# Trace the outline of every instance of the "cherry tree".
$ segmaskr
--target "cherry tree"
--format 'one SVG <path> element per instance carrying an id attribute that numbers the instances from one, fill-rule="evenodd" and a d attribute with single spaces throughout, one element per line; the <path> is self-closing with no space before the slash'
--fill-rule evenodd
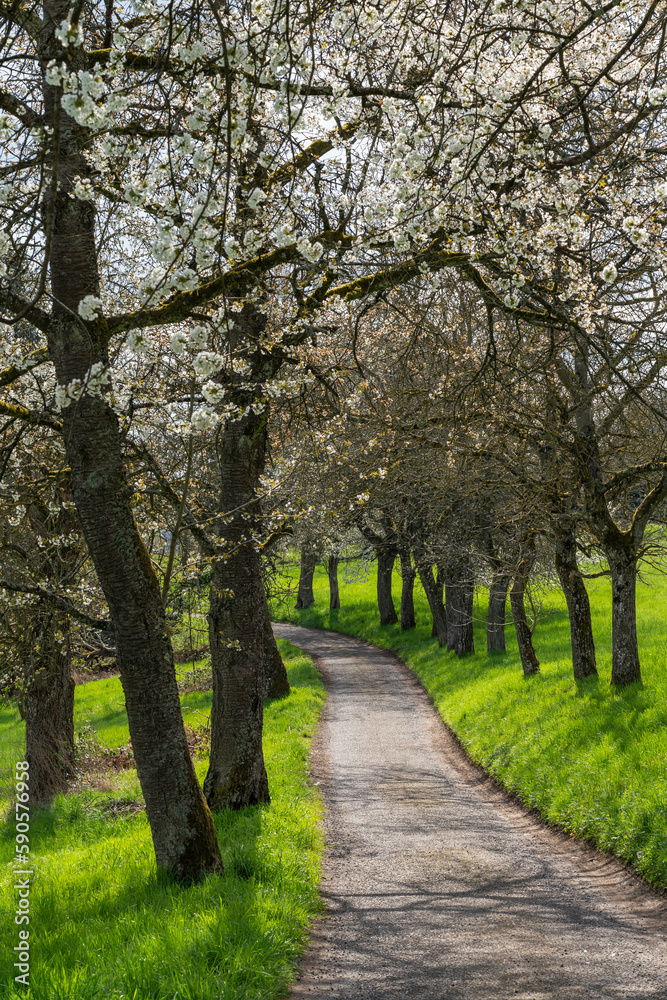
<path id="1" fill-rule="evenodd" d="M 212 808 L 267 800 L 268 788 L 261 754 L 262 644 L 257 625 L 265 616 L 258 541 L 262 516 L 256 493 L 264 465 L 270 402 L 308 374 L 301 352 L 346 303 L 388 290 L 423 272 L 436 281 L 443 268 L 456 268 L 478 287 L 488 306 L 516 310 L 533 322 L 590 322 L 590 290 L 598 274 L 582 273 L 567 251 L 583 241 L 593 165 L 613 192 L 628 183 L 618 152 L 640 133 L 650 144 L 662 110 L 662 5 L 616 0 L 593 9 L 581 0 L 450 3 L 377 2 L 333 8 L 259 0 L 237 4 L 135 0 L 133 6 L 45 0 L 42 6 L 2 0 L 0 103 L 1 196 L 6 209 L 0 252 L 10 266 L 0 288 L 2 319 L 10 325 L 26 318 L 44 337 L 31 355 L 11 356 L 2 381 L 17 394 L 1 406 L 26 420 L 55 419 L 61 427 L 77 512 L 113 622 L 133 744 L 159 864 L 185 879 L 220 867 L 216 834 L 187 752 L 160 587 L 132 513 L 123 451 L 136 395 L 122 367 L 127 351 L 160 359 L 168 345 L 197 397 L 184 434 L 216 430 L 220 475 L 210 622 L 214 683 L 212 758 L 205 791 Z M 53 366 L 57 388 L 44 401 L 24 373 L 37 365 Z M 632 190 L 624 195 L 623 222 L 636 236 L 645 230 Z M 571 308 L 564 320 L 551 292 L 555 273 Z M 22 289 L 7 276 L 22 273 Z"/>

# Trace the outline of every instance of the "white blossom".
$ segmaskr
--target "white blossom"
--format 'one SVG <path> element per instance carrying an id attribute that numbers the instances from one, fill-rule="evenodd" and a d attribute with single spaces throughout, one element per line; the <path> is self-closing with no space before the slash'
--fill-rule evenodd
<path id="1" fill-rule="evenodd" d="M 316 263 L 321 257 L 324 252 L 324 246 L 319 242 L 312 243 L 306 238 L 305 238 L 298 241 L 296 245 L 298 251 L 303 257 L 312 263 Z"/>
<path id="2" fill-rule="evenodd" d="M 209 406 L 203 406 L 194 412 L 192 416 L 191 423 L 193 429 L 201 432 L 213 429 L 218 422 L 218 416 Z"/>
<path id="3" fill-rule="evenodd" d="M 178 331 L 171 336 L 171 348 L 174 354 L 178 355 L 182 355 L 185 351 L 188 341 L 187 335 L 183 331 Z"/>
<path id="4" fill-rule="evenodd" d="M 225 393 L 223 386 L 211 380 L 202 386 L 202 392 L 206 400 L 213 405 L 219 404 L 223 400 Z"/>
<path id="5" fill-rule="evenodd" d="M 74 193 L 77 199 L 87 201 L 93 201 L 95 194 L 91 181 L 86 178 L 83 179 L 79 178 L 76 183 L 74 189 Z"/>
<path id="6" fill-rule="evenodd" d="M 61 43 L 64 48 L 68 48 L 70 45 L 74 48 L 81 46 L 84 40 L 82 28 L 79 23 L 72 25 L 69 20 L 65 19 L 55 31 L 55 36 Z"/>
<path id="7" fill-rule="evenodd" d="M 267 198 L 266 194 L 261 189 L 256 187 L 252 191 L 247 200 L 248 207 L 253 211 L 255 211 L 259 204 Z"/>
<path id="8" fill-rule="evenodd" d="M 79 302 L 78 309 L 78 315 L 86 321 L 95 321 L 98 317 L 99 311 L 102 307 L 102 301 L 99 297 L 91 295 L 87 295 Z"/>
<path id="9" fill-rule="evenodd" d="M 188 334 L 188 344 L 193 350 L 202 351 L 205 347 L 208 341 L 209 331 L 207 327 L 198 325 L 191 329 Z"/>
<path id="10" fill-rule="evenodd" d="M 646 229 L 642 227 L 642 221 L 640 217 L 625 217 L 622 225 L 623 231 L 627 234 L 632 242 L 638 246 L 643 246 L 649 241 L 649 235 Z"/>
<path id="11" fill-rule="evenodd" d="M 147 353 L 151 347 L 151 343 L 149 338 L 145 331 L 141 330 L 136 330 L 129 333 L 126 340 L 126 344 L 131 351 L 136 354 L 140 354 Z"/>
<path id="12" fill-rule="evenodd" d="M 661 88 L 651 88 L 648 92 L 648 97 L 650 104 L 655 106 L 664 102 L 667 98 L 667 87 L 663 87 Z"/>
<path id="13" fill-rule="evenodd" d="M 194 360 L 193 365 L 195 372 L 202 377 L 207 377 L 220 371 L 224 364 L 224 358 L 218 353 L 207 351 L 199 353 Z"/>
<path id="14" fill-rule="evenodd" d="M 55 395 L 56 410 L 60 411 L 70 405 L 71 400 L 68 395 L 66 387 L 60 385 L 56 387 Z"/>

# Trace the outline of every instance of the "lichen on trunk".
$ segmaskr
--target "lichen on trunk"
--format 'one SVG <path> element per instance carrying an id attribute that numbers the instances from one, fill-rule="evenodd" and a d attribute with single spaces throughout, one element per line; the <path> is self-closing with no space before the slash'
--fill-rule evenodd
<path id="1" fill-rule="evenodd" d="M 211 713 L 211 753 L 204 788 L 210 809 L 237 808 L 270 801 L 262 747 L 263 703 L 265 693 L 264 666 L 266 601 L 261 574 L 261 562 L 256 542 L 261 516 L 257 491 L 264 464 L 266 437 L 266 414 L 250 411 L 240 419 L 228 421 L 219 439 L 220 497 L 220 517 L 219 534 L 225 538 L 224 549 L 215 562 L 210 594 L 209 629 L 213 679 L 213 701 Z"/>
<path id="2" fill-rule="evenodd" d="M 611 573 L 612 599 L 612 667 L 611 684 L 618 686 L 626 686 L 641 679 L 641 673 L 637 639 L 636 616 L 636 598 L 637 552 L 632 544 L 621 544 L 613 545 L 608 542 L 605 550 Z"/>
<path id="3" fill-rule="evenodd" d="M 514 581 L 510 594 L 510 600 L 517 640 L 523 672 L 526 677 L 539 672 L 540 665 L 533 646 L 532 637 L 525 610 L 524 597 L 530 575 L 536 559 L 534 540 L 530 538 L 522 547 L 522 551 L 515 574 Z"/>
<path id="4" fill-rule="evenodd" d="M 339 556 L 330 553 L 327 563 L 327 569 L 329 585 L 330 599 L 329 604 L 330 610 L 335 610 L 340 609 L 340 599 L 338 574 Z"/>
<path id="5" fill-rule="evenodd" d="M 573 523 L 566 526 L 556 535 L 555 556 L 555 566 L 566 601 L 569 619 L 573 670 L 574 679 L 578 680 L 597 675 L 596 660 L 589 597 L 576 559 L 576 535 Z"/>
<path id="6" fill-rule="evenodd" d="M 466 554 L 451 563 L 446 569 L 445 584 L 447 627 L 447 648 L 455 652 L 458 656 L 474 652 L 473 611 L 474 587 L 474 578 L 471 563 Z"/>
<path id="7" fill-rule="evenodd" d="M 434 577 L 432 565 L 424 552 L 416 556 L 418 573 L 429 604 L 432 617 L 433 628 L 436 633 L 436 637 L 440 646 L 447 646 L 447 625 L 446 610 L 442 600 L 442 593 L 439 589 Z"/>
<path id="8" fill-rule="evenodd" d="M 392 590 L 392 579 L 393 569 L 397 553 L 394 547 L 384 546 L 377 549 L 377 599 L 381 625 L 387 625 L 397 623 L 398 617 L 393 603 Z"/>
<path id="9" fill-rule="evenodd" d="M 489 600 L 486 623 L 487 653 L 504 652 L 506 648 L 505 635 L 507 593 L 509 588 L 510 576 L 502 569 L 494 574 L 489 591 Z"/>
<path id="10" fill-rule="evenodd" d="M 314 548 L 309 542 L 305 542 L 301 547 L 300 564 L 300 572 L 295 609 L 304 609 L 314 604 L 313 579 L 316 562 L 316 553 Z"/>
<path id="11" fill-rule="evenodd" d="M 409 630 L 416 627 L 414 603 L 414 584 L 416 573 L 416 569 L 412 562 L 410 551 L 403 549 L 399 551 L 402 583 L 401 591 L 400 622 L 402 630 Z"/>
<path id="12" fill-rule="evenodd" d="M 29 630 L 25 686 L 20 705 L 26 725 L 26 758 L 30 765 L 30 797 L 33 802 L 47 802 L 56 794 L 66 790 L 68 782 L 74 775 L 75 759 L 73 714 L 74 710 L 74 683 L 72 679 L 68 620 L 42 602 L 34 608 L 33 627 Z"/>

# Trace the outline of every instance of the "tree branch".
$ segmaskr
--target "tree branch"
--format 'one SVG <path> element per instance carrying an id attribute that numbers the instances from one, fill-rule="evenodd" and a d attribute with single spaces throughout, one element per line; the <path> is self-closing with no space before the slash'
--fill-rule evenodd
<path id="1" fill-rule="evenodd" d="M 16 25 L 24 29 L 32 39 L 38 40 L 41 28 L 41 20 L 37 15 L 27 4 L 13 0 L 13 2 L 7 2 L 7 0 L 0 0 L 0 17 L 4 18 Z"/>
<path id="2" fill-rule="evenodd" d="M 183 502 L 171 485 L 152 454 L 145 449 L 135 445 L 133 451 L 144 461 L 158 486 L 162 495 L 177 512 L 182 506 L 182 523 L 199 542 L 207 556 L 213 556 L 217 554 L 217 547 L 210 537 L 199 524 L 188 505 Z"/>
<path id="3" fill-rule="evenodd" d="M 32 425 L 48 427 L 60 433 L 62 432 L 62 423 L 44 412 L 36 412 L 18 404 L 15 404 L 4 401 L 0 401 L 0 413 L 13 419 L 16 419 Z"/>
<path id="4" fill-rule="evenodd" d="M 17 99 L 5 90 L 0 90 L 0 109 L 10 114 L 27 127 L 32 128 L 42 125 L 44 122 L 43 116 L 38 114 L 22 101 Z"/>
<path id="5" fill-rule="evenodd" d="M 43 333 L 47 333 L 50 325 L 50 317 L 46 312 L 35 305 L 28 302 L 5 287 L 5 289 L 0 290 L 0 308 L 6 308 L 10 310 L 15 317 L 18 316 L 25 318 Z"/>
<path id="6" fill-rule="evenodd" d="M 8 385 L 15 381 L 31 370 L 49 360 L 48 350 L 47 347 L 42 347 L 33 351 L 24 358 L 22 363 L 12 365 L 4 369 L 0 370 L 0 387 Z"/>
<path id="7" fill-rule="evenodd" d="M 0 588 L 13 593 L 37 596 L 42 598 L 83 623 L 97 630 L 110 631 L 113 627 L 109 620 L 96 619 L 75 607 L 69 599 L 40 587 L 31 587 L 12 583 L 0 579 Z"/>

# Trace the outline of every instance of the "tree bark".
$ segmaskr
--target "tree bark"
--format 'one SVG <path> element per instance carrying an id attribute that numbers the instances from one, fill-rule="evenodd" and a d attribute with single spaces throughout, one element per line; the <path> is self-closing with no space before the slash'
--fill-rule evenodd
<path id="1" fill-rule="evenodd" d="M 62 412 L 63 437 L 71 475 L 72 492 L 81 525 L 112 619 L 134 754 L 152 834 L 158 867 L 172 872 L 180 880 L 191 880 L 222 867 L 215 827 L 201 791 L 187 747 L 170 641 L 162 604 L 159 583 L 133 517 L 130 490 L 126 479 L 117 417 L 105 399 L 85 393 Z M 95 211 L 92 203 L 75 198 L 73 190 L 77 177 L 87 177 L 90 168 L 80 152 L 88 133 L 60 110 L 59 90 L 44 84 L 44 98 L 46 121 L 59 137 L 56 184 L 44 197 L 44 225 L 51 230 L 50 277 L 53 306 L 48 334 L 49 353 L 60 385 L 67 385 L 74 379 L 84 380 L 93 363 L 108 363 L 104 320 L 84 322 L 78 317 L 78 305 L 87 295 L 100 296 L 95 237 Z M 45 2 L 41 54 L 43 69 L 50 58 L 63 59 L 63 49 L 54 37 L 54 29 L 66 17 L 70 6 L 63 0 Z M 80 56 L 76 49 L 70 69 L 75 70 Z"/>
<path id="2" fill-rule="evenodd" d="M 455 652 L 458 656 L 474 652 L 473 610 L 474 590 L 474 581 L 472 567 L 468 558 L 461 558 L 454 566 L 449 568 L 445 581 L 447 628 L 447 648 Z"/>
<path id="3" fill-rule="evenodd" d="M 586 588 L 577 564 L 576 551 L 576 536 L 573 525 L 569 530 L 557 534 L 556 541 L 555 566 L 566 600 L 569 618 L 573 671 L 575 680 L 597 675 L 595 650 L 592 627 L 590 604 Z"/>
<path id="4" fill-rule="evenodd" d="M 402 576 L 400 623 L 402 630 L 408 630 L 416 627 L 416 623 L 414 605 L 414 583 L 416 574 L 416 570 L 412 562 L 409 550 L 401 550 L 399 553 L 400 558 L 401 578 Z"/>
<path id="5" fill-rule="evenodd" d="M 301 548 L 300 573 L 297 598 L 295 609 L 304 609 L 314 604 L 313 583 L 313 579 L 316 562 L 316 554 L 310 543 L 305 543 Z"/>
<path id="6" fill-rule="evenodd" d="M 330 610 L 335 610 L 340 608 L 340 603 L 338 573 L 339 557 L 332 554 L 328 559 L 327 566 L 330 595 Z"/>
<path id="7" fill-rule="evenodd" d="M 381 626 L 397 623 L 398 619 L 392 597 L 392 579 L 393 569 L 397 553 L 393 547 L 382 547 L 377 550 L 377 599 Z"/>
<path id="8" fill-rule="evenodd" d="M 510 594 L 510 600 L 518 646 L 524 675 L 526 677 L 539 672 L 539 663 L 533 646 L 531 632 L 529 627 L 525 610 L 524 597 L 529 577 L 536 558 L 533 543 L 526 548 L 519 562 Z"/>
<path id="9" fill-rule="evenodd" d="M 418 573 L 428 601 L 437 638 L 440 646 L 447 646 L 447 626 L 446 613 L 439 590 L 434 577 L 432 566 L 427 561 L 419 559 L 417 563 Z"/>
<path id="10" fill-rule="evenodd" d="M 436 571 L 434 577 L 435 594 L 438 607 L 445 609 L 445 574 L 444 567 L 440 564 L 436 564 Z M 432 622 L 431 638 L 438 638 L 438 628 L 435 621 Z"/>
<path id="11" fill-rule="evenodd" d="M 269 801 L 268 781 L 262 751 L 263 704 L 265 689 L 263 664 L 268 614 L 261 574 L 261 561 L 254 539 L 261 516 L 256 490 L 264 465 L 266 434 L 266 416 L 252 411 L 241 419 L 227 423 L 221 437 L 219 451 L 221 481 L 219 534 L 225 537 L 225 552 L 215 562 L 210 596 L 209 629 L 213 679 L 213 701 L 211 713 L 211 753 L 204 789 L 210 808 L 215 811 L 225 808 L 236 809 Z"/>
<path id="12" fill-rule="evenodd" d="M 287 672 L 275 639 L 271 625 L 269 610 L 265 599 L 263 656 L 264 678 L 264 700 L 284 697 L 290 693 L 290 686 Z"/>
<path id="13" fill-rule="evenodd" d="M 637 558 L 636 548 L 630 543 L 614 545 L 608 542 L 604 549 L 611 573 L 612 597 L 612 666 L 611 685 L 626 686 L 642 679 L 638 649 L 636 623 L 636 592 Z"/>
<path id="14" fill-rule="evenodd" d="M 74 708 L 74 682 L 71 675 L 71 663 L 69 649 L 68 623 L 62 616 L 48 608 L 37 605 L 35 627 L 31 631 L 26 684 L 21 707 L 26 723 L 26 759 L 30 765 L 30 799 L 37 803 L 49 801 L 55 794 L 65 791 L 75 769 L 73 712 Z"/>
<path id="15" fill-rule="evenodd" d="M 489 600 L 486 623 L 487 653 L 502 652 L 506 651 L 505 633 L 506 611 L 506 603 L 510 577 L 507 573 L 502 571 L 494 573 L 489 592 Z"/>

